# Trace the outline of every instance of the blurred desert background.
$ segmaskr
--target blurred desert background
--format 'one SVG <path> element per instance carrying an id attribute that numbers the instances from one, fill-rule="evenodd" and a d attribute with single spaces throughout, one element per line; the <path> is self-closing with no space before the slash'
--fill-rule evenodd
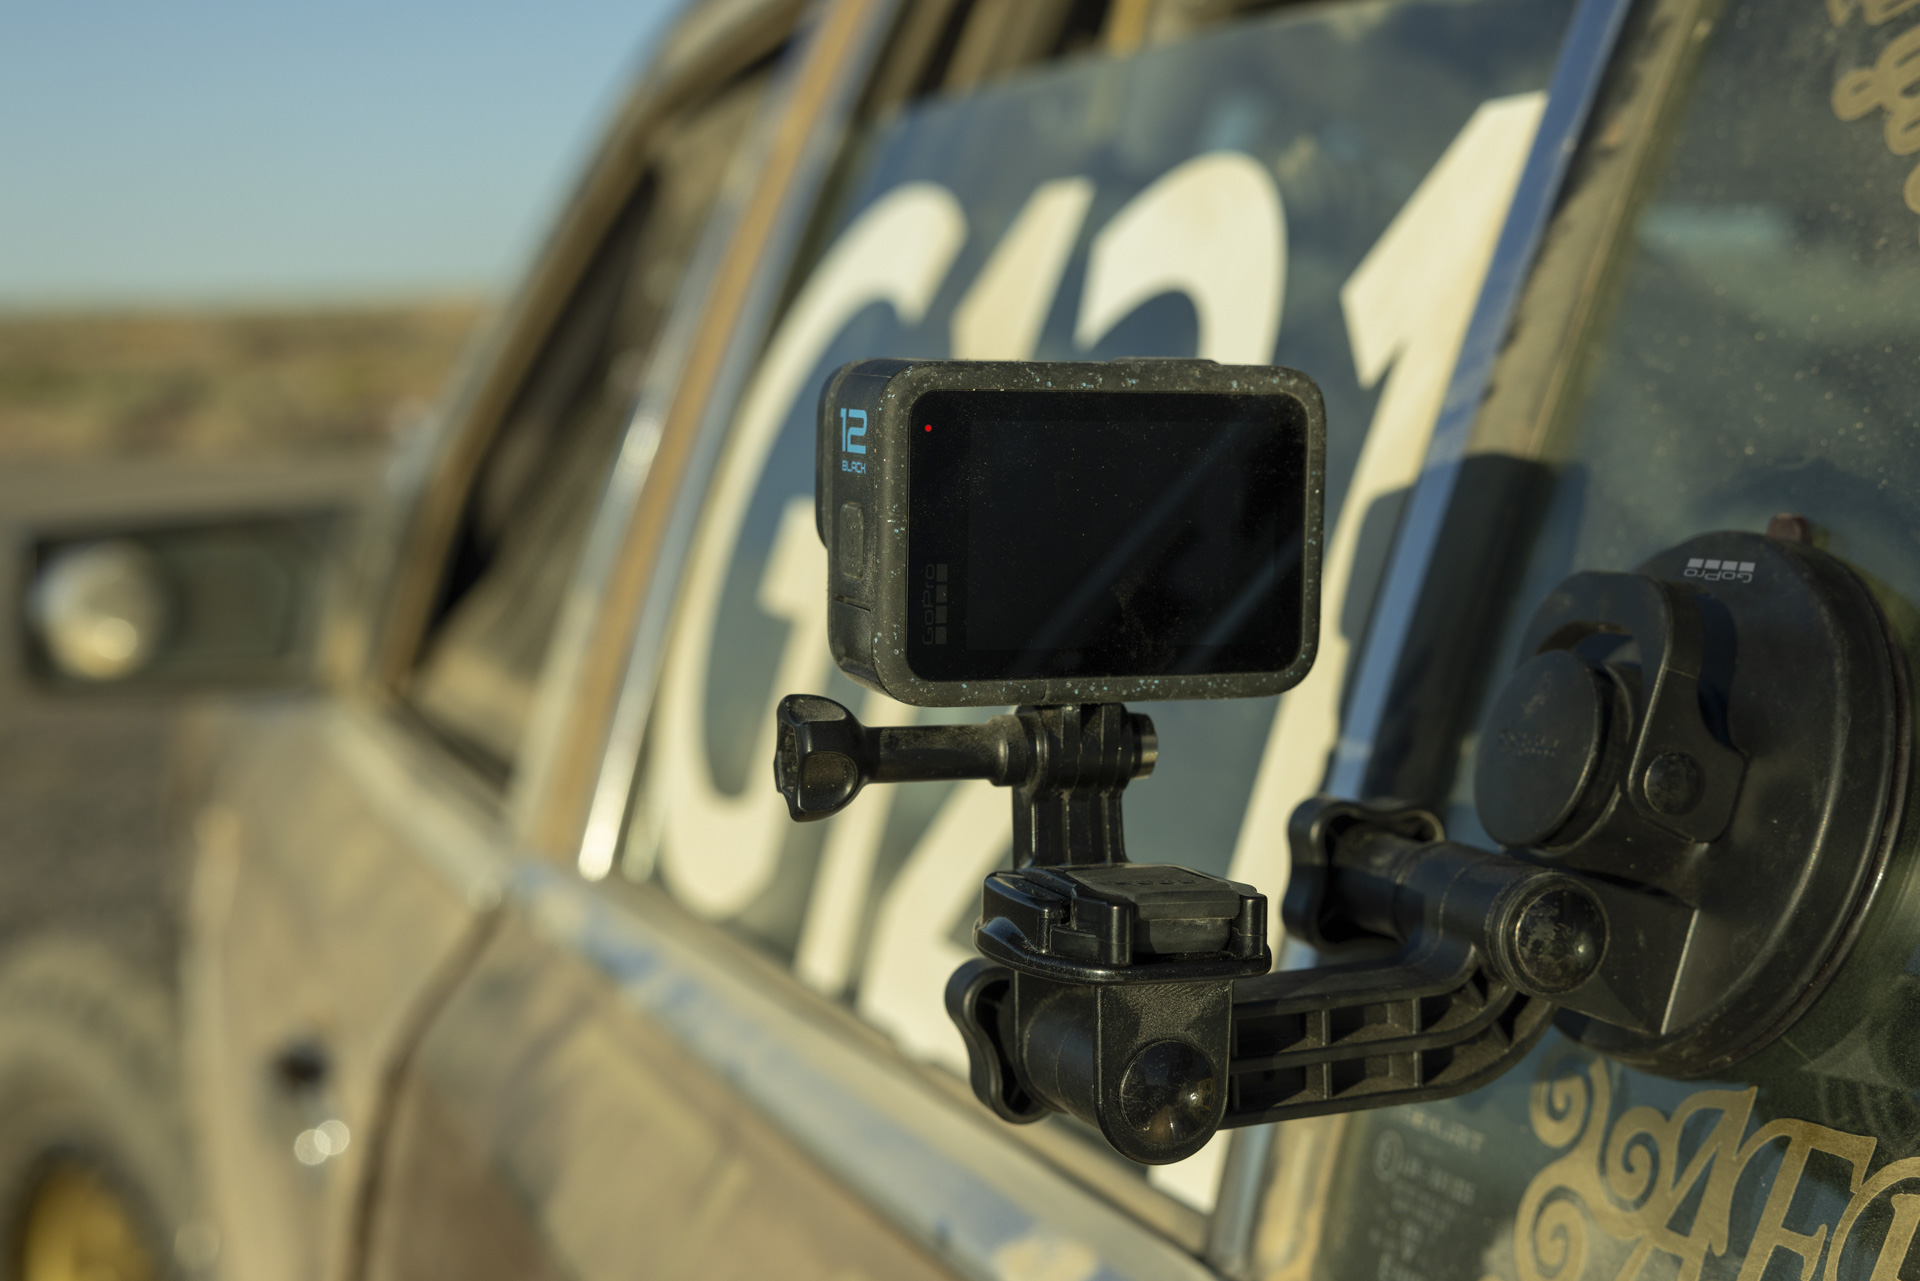
<path id="1" fill-rule="evenodd" d="M 0 313 L 0 449 L 17 462 L 141 456 L 192 458 L 382 451 L 395 433 L 422 422 L 487 304 L 479 295 L 360 305 L 52 310 Z"/>
<path id="2" fill-rule="evenodd" d="M 36 534 L 319 508 L 354 514 L 376 498 L 397 441 L 428 429 L 461 353 L 515 286 L 677 0 L 553 0 L 549 4 L 343 1 L 327 6 L 259 6 L 244 0 L 199 0 L 180 6 L 104 0 L 86 5 L 0 5 L 0 526 L 0 926 L 0 962 L 38 937 L 72 933 L 106 941 L 125 959 L 158 975 L 175 972 L 192 815 L 175 804 L 170 784 L 195 718 L 223 698 L 301 698 L 297 690 L 234 695 L 45 690 L 26 677 L 19 646 L 31 543 Z"/>
<path id="3" fill-rule="evenodd" d="M 101 524 L 158 513 L 188 520 L 194 511 L 317 505 L 350 509 L 374 498 L 389 449 L 402 433 L 424 430 L 459 355 L 488 309 L 484 297 L 472 295 L 355 305 L 75 308 L 0 312 L 0 530 L 16 559 L 33 532 L 51 526 Z M 0 682 L 0 953 L 49 929 L 112 937 L 117 952 L 166 974 L 177 964 L 183 868 L 174 841 L 192 819 L 170 805 L 171 756 L 198 698 L 47 695 L 10 670 Z"/>

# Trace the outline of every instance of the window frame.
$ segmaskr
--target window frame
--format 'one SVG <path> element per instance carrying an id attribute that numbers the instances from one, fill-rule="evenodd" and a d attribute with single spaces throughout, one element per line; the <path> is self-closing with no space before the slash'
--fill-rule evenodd
<path id="1" fill-rule="evenodd" d="M 583 831 L 589 831 L 608 752 L 617 752 L 631 728 L 627 692 L 634 650 L 645 647 L 648 603 L 657 597 L 662 576 L 674 579 L 690 533 L 686 494 L 700 485 L 751 355 L 742 336 L 762 333 L 771 322 L 767 280 L 783 278 L 799 233 L 801 214 L 814 206 L 829 154 L 822 138 L 835 137 L 847 109 L 848 83 L 858 83 L 896 0 L 832 0 L 803 15 L 801 0 L 743 0 L 704 11 L 715 24 L 726 18 L 720 55 L 793 41 L 757 129 L 733 163 L 726 189 L 661 336 L 613 482 L 596 514 L 572 596 L 589 604 L 557 640 L 512 806 L 514 826 L 531 845 L 555 861 L 577 863 Z"/>
<path id="2" fill-rule="evenodd" d="M 534 744 L 531 729 L 516 758 L 513 778 L 504 793 L 495 781 L 411 710 L 405 688 L 430 634 L 431 613 L 461 519 L 487 453 L 558 324 L 648 168 L 651 139 L 684 112 L 775 51 L 793 32 L 803 0 L 741 0 L 698 8 L 666 33 L 587 164 L 513 297 L 468 347 L 452 378 L 432 438 L 397 457 L 389 476 L 388 511 L 370 523 L 362 609 L 330 638 L 328 673 L 344 699 L 407 727 L 512 816 Z M 688 326 L 704 244 L 690 263 L 656 344 L 659 351 Z M 557 628 L 544 667 L 561 664 L 581 640 Z M 582 590 L 583 556 L 567 593 L 570 599 Z M 587 535 L 590 550 L 602 515 L 597 512 Z M 537 705 L 534 720 L 553 719 Z M 723 184 L 722 205 L 733 195 Z M 537 703 L 547 684 L 544 670 Z"/>
<path id="3" fill-rule="evenodd" d="M 1345 795 L 1396 795 L 1420 804 L 1439 803 L 1449 794 L 1455 762 L 1449 752 L 1424 756 L 1415 745 L 1455 742 L 1461 718 L 1475 714 L 1478 694 L 1456 683 L 1445 699 L 1420 699 L 1416 689 L 1436 658 L 1480 645 L 1480 604 L 1498 597 L 1516 571 L 1510 549 L 1531 537 L 1527 511 L 1500 525 L 1471 519 L 1473 512 L 1504 500 L 1524 510 L 1527 494 L 1458 489 L 1462 466 L 1470 458 L 1495 455 L 1533 463 L 1548 457 L 1551 435 L 1573 393 L 1576 369 L 1595 325 L 1648 176 L 1658 170 L 1664 126 L 1675 104 L 1684 101 L 1689 72 L 1710 29 L 1701 22 L 1713 0 L 1582 0 L 1574 24 L 1589 27 L 1613 55 L 1587 66 L 1579 117 L 1563 126 L 1564 152 L 1550 186 L 1533 190 L 1535 226 L 1518 229 L 1520 200 L 1500 249 L 1465 344 L 1418 484 L 1396 535 L 1374 620 L 1360 653 L 1342 749 L 1328 775 L 1328 790 Z M 1538 141 L 1522 191 L 1533 178 L 1533 163 L 1554 164 Z"/>
<path id="4" fill-rule="evenodd" d="M 797 285 L 797 268 L 817 246 L 854 119 L 893 89 L 881 56 L 909 31 L 922 12 L 897 0 L 832 0 L 816 18 L 810 48 L 800 54 L 789 101 L 801 104 L 804 116 L 784 104 L 772 111 L 783 127 L 766 148 L 772 159 L 794 157 L 793 170 L 768 172 L 750 202 L 771 212 L 759 229 L 745 210 L 726 254 L 739 282 L 737 309 L 729 314 L 724 282 L 713 286 L 700 327 L 712 380 L 683 382 L 662 414 L 661 443 L 644 483 L 633 488 L 628 506 L 601 514 L 595 539 L 618 527 L 625 542 L 618 553 L 626 575 L 645 578 L 624 635 L 615 626 L 619 601 L 607 604 L 596 644 L 618 645 L 622 665 L 602 706 L 613 706 L 612 724 L 603 740 L 581 730 L 594 714 L 576 696 L 568 731 L 574 748 L 606 744 L 594 765 L 591 812 L 569 812 L 562 779 L 546 779 L 545 812 L 530 819 L 548 853 L 582 864 L 596 835 L 619 840 L 644 729 L 700 513 L 753 367 Z M 999 1131 L 988 1126 L 987 1150 L 1001 1144 L 1067 1177 L 1130 1221 L 1184 1251 L 1200 1254 L 1206 1243 L 1206 1217 L 1163 1192 L 1113 1169 L 1107 1157 L 1064 1132 Z M 848 1051 L 915 1080 L 931 1103 L 974 1124 L 974 1101 L 964 1082 L 926 1071 L 847 1008 L 806 989 L 780 970 L 773 1000 L 839 1030 L 836 1041 Z M 663 914 L 704 939 L 703 947 L 724 967 L 764 973 L 769 963 L 742 941 L 688 915 L 654 887 L 629 885 L 614 877 L 599 890 L 643 919 Z M 1016 43 L 1004 51 L 1009 69 L 1031 59 L 1027 45 Z M 685 443 L 685 458 L 668 460 L 665 447 L 673 439 Z M 843 1165 L 826 1152 L 810 1149 L 832 1170 Z M 740 253 L 740 242 L 750 242 L 756 256 Z M 646 529 L 649 515 L 662 527 L 655 533 Z M 730 327 L 717 324 L 715 315 L 730 315 Z M 698 348 L 688 366 L 701 365 Z"/>
<path id="5" fill-rule="evenodd" d="M 633 785 L 642 736 L 665 655 L 667 635 L 701 504 L 746 381 L 787 296 L 798 286 L 792 269 L 821 232 L 822 195 L 841 163 L 855 95 L 841 85 L 838 111 L 819 115 L 805 144 L 815 156 L 808 201 L 785 212 L 781 244 L 759 262 L 755 305 L 735 328 L 718 363 L 732 374 L 726 389 L 711 391 L 697 409 L 697 458 L 675 474 L 674 511 L 665 537 L 644 547 L 651 559 L 645 593 L 638 601 L 612 725 L 574 857 L 585 863 L 597 840 L 618 842 Z M 1626 74 L 1615 48 L 1638 50 L 1646 31 L 1616 47 L 1623 19 L 1637 0 L 1580 0 L 1552 83 L 1547 112 L 1467 341 L 1497 353 L 1517 295 L 1539 309 L 1530 289 L 1542 225 L 1552 217 L 1559 237 L 1559 198 L 1573 187 L 1567 158 L 1587 121 L 1597 92 L 1618 94 Z M 1231 1273 L 1250 1257 L 1274 1180 L 1273 1126 L 1235 1132 L 1214 1212 L 1201 1216 L 1146 1185 L 1126 1186 L 1068 1137 L 1002 1128 L 998 1144 L 1043 1157 L 1055 1171 L 1098 1194 L 1118 1212 Z M 877 70 L 877 57 L 897 36 L 887 20 L 893 0 L 840 0 L 836 14 L 864 11 L 869 72 L 856 85 L 859 105 L 906 96 L 901 75 Z M 847 1052 L 872 1056 L 872 1031 L 839 1005 L 810 991 L 781 971 L 774 1003 L 848 1029 Z M 743 943 L 687 916 L 686 927 L 706 934 L 709 957 L 734 972 L 762 974 L 772 967 Z M 641 920 L 661 912 L 677 921 L 685 912 L 650 886 L 609 886 L 611 902 L 630 905 Z M 928 1097 L 965 1109 L 971 1100 L 886 1044 L 878 1053 L 922 1079 Z M 1464 380 L 1483 388 L 1491 373 L 1484 360 L 1467 376 L 1464 352 L 1448 402 L 1457 404 Z M 1418 549 L 1404 522 L 1381 600 L 1394 582 L 1394 567 Z M 1365 678 L 1381 611 L 1377 606 L 1367 642 L 1356 657 L 1356 679 Z M 1476 419 L 1470 412 L 1445 443 L 1437 426 L 1434 453 L 1461 451 L 1460 432 Z M 846 1155 L 802 1142 L 831 1169 L 843 1169 Z M 1580 148 L 1587 163 L 1570 170 L 1581 184 L 1594 181 L 1591 147 Z M 1437 458 L 1430 455 L 1420 488 L 1435 484 Z M 1530 368 L 1540 363 L 1541 352 L 1529 346 L 1523 354 Z M 1699 7 L 1695 0 L 1655 0 L 1657 5 Z M 1495 372 L 1509 373 L 1513 352 L 1507 352 Z M 1566 245 L 1555 242 L 1556 263 L 1565 257 Z"/>

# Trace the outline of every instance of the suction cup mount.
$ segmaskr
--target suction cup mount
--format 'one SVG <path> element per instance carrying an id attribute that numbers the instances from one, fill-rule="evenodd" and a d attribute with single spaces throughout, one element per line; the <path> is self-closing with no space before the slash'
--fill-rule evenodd
<path id="1" fill-rule="evenodd" d="M 1700 537 L 1627 573 L 1578 573 L 1549 595 L 1526 630 L 1520 663 L 1481 731 L 1476 786 L 1478 814 L 1500 853 L 1450 842 L 1429 812 L 1316 797 L 1294 814 L 1284 920 L 1323 963 L 1269 974 L 1265 898 L 1251 887 L 1175 866 L 1127 862 L 1120 802 L 1126 784 L 1151 772 L 1158 750 L 1151 721 L 1116 704 L 1024 708 L 981 725 L 868 729 L 829 699 L 793 695 L 780 703 L 775 780 L 799 822 L 838 813 L 869 783 L 976 777 L 1013 789 L 1014 867 L 987 877 L 975 939 L 982 954 L 952 976 L 946 1005 L 968 1044 L 974 1093 L 1003 1120 L 1028 1123 L 1056 1110 L 1087 1119 L 1125 1156 L 1154 1164 L 1191 1156 L 1218 1128 L 1444 1097 L 1473 1089 L 1507 1070 L 1553 1022 L 1595 1049 L 1673 1076 L 1720 1072 L 1791 1026 L 1845 955 L 1883 869 L 1906 784 L 1908 729 L 1904 669 L 1870 593 L 1844 565 L 1801 541 L 1727 532 Z"/>

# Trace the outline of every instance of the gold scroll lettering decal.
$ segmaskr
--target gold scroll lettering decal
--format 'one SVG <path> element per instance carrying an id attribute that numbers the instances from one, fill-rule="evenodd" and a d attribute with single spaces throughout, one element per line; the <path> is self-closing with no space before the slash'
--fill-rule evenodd
<path id="1" fill-rule="evenodd" d="M 1880 25 L 1903 12 L 1920 4 L 1920 0 L 1827 0 L 1827 11 L 1834 26 L 1844 25 L 1856 11 L 1863 11 L 1869 25 Z"/>
<path id="2" fill-rule="evenodd" d="M 1587 1275 L 1592 1228 L 1629 1247 L 1627 1259 L 1611 1274 L 1620 1281 L 1633 1281 L 1660 1255 L 1676 1261 L 1680 1281 L 1698 1281 L 1708 1254 L 1741 1260 L 1738 1281 L 1759 1281 L 1777 1255 L 1788 1255 L 1786 1273 L 1803 1281 L 1838 1281 L 1842 1255 L 1851 1259 L 1849 1276 L 1859 1276 L 1863 1259 L 1874 1258 L 1868 1281 L 1895 1281 L 1920 1224 L 1920 1157 L 1894 1161 L 1868 1177 L 1876 1140 L 1800 1120 L 1771 1120 L 1749 1134 L 1756 1091 L 1706 1090 L 1689 1097 L 1669 1116 L 1650 1106 L 1631 1107 L 1610 1121 L 1611 1087 L 1606 1068 L 1574 1059 L 1535 1084 L 1529 1104 L 1534 1133 L 1550 1147 L 1569 1149 L 1535 1176 L 1520 1202 L 1514 1235 L 1519 1281 L 1582 1281 Z M 1806 1232 L 1787 1227 L 1786 1220 L 1810 1157 L 1817 1151 L 1839 1159 L 1850 1172 L 1849 1202 L 1835 1221 Z M 1748 1164 L 1769 1147 L 1781 1156 L 1754 1228 L 1740 1241 L 1730 1237 L 1735 1188 Z M 1883 1213 L 1854 1241 L 1863 1213 L 1885 1197 L 1890 1219 Z M 1681 1135 L 1698 1118 L 1690 1133 L 1703 1136 L 1682 1163 Z M 1645 1274 L 1666 1276 L 1675 1266 L 1667 1263 Z M 1681 1212 L 1697 1191 L 1698 1201 L 1691 1216 Z"/>
<path id="3" fill-rule="evenodd" d="M 1835 113 L 1843 122 L 1861 119 L 1877 109 L 1886 111 L 1883 132 L 1886 145 L 1894 155 L 1904 157 L 1920 151 L 1920 25 L 1903 32 L 1886 45 L 1872 67 L 1845 72 L 1835 85 L 1830 100 Z M 1869 0 L 1866 7 L 1869 23 L 1879 23 L 1920 0 Z M 1902 194 L 1909 209 L 1920 214 L 1920 167 L 1916 167 L 1906 178 Z M 1852 5 L 1829 0 L 1829 13 L 1836 25 L 1843 24 L 1852 12 Z"/>

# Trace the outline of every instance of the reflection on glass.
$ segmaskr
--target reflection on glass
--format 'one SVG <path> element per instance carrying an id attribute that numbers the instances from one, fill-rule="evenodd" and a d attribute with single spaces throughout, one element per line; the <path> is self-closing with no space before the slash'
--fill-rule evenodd
<path id="1" fill-rule="evenodd" d="M 1559 477 L 1497 653 L 1489 690 L 1515 662 L 1519 632 L 1542 596 L 1571 571 L 1624 570 L 1693 535 L 1717 529 L 1763 530 L 1777 512 L 1809 517 L 1821 544 L 1867 576 L 1907 640 L 1920 585 L 1920 222 L 1904 193 L 1914 157 L 1890 149 L 1884 115 L 1848 112 L 1838 87 L 1920 29 L 1920 12 L 1869 22 L 1852 6 L 1761 0 L 1725 10 L 1672 127 L 1667 161 L 1640 210 L 1597 338 L 1584 358 L 1580 396 L 1557 430 Z M 1791 1037 L 1735 1070 L 1759 1088 L 1756 1117 L 1797 1117 L 1849 1134 L 1874 1135 L 1887 1157 L 1909 1154 L 1920 1140 L 1920 1070 L 1912 1053 L 1920 969 L 1912 860 L 1898 855 L 1851 961 Z M 1473 738 L 1467 738 L 1447 822 L 1454 836 L 1484 841 L 1471 804 Z M 1617 1088 L 1669 1110 L 1700 1086 L 1619 1072 Z M 1847 1195 L 1808 1176 L 1806 1224 L 1834 1221 Z M 1735 1217 L 1731 1259 L 1747 1249 L 1752 1221 Z M 1840 1275 L 1866 1275 L 1872 1252 L 1859 1255 Z M 1596 1276 L 1612 1267 L 1606 1255 L 1590 1266 Z"/>
<path id="2" fill-rule="evenodd" d="M 1835 29 L 1822 8 L 1769 0 L 1746 6 L 1716 32 L 1675 129 L 1670 160 L 1637 219 L 1611 314 L 1583 369 L 1584 396 L 1563 427 L 1562 471 L 1495 669 L 1505 671 L 1532 605 L 1563 576 L 1580 569 L 1624 569 L 1697 533 L 1724 528 L 1762 531 L 1776 512 L 1799 512 L 1823 531 L 1828 549 L 1882 581 L 1905 601 L 1920 600 L 1920 224 L 1902 198 L 1909 162 L 1890 153 L 1875 123 L 1843 121 L 1832 106 L 1834 84 L 1900 34 L 1898 23 L 1874 29 L 1857 18 Z M 1468 770 L 1462 770 L 1454 825 L 1472 823 Z"/>

